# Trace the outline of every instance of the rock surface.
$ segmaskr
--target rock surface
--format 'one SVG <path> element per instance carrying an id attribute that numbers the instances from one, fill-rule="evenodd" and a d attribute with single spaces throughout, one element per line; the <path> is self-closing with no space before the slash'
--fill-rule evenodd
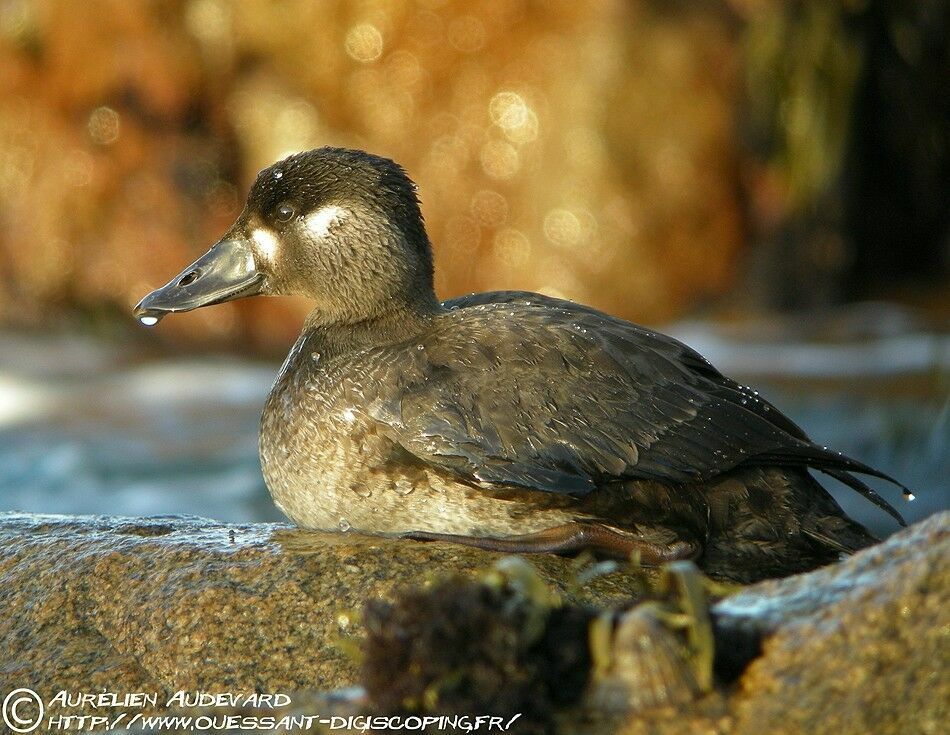
<path id="1" fill-rule="evenodd" d="M 160 698 L 176 691 L 282 692 L 294 695 L 294 705 L 318 701 L 311 692 L 355 683 L 357 667 L 338 643 L 358 627 L 349 613 L 371 596 L 387 596 L 397 586 L 422 583 L 441 573 L 485 570 L 499 555 L 454 546 L 303 532 L 281 525 L 239 526 L 188 518 L 133 519 L 2 514 L 0 520 L 0 645 L 6 653 L 0 669 L 0 693 L 29 686 L 47 698 L 59 691 L 159 692 Z M 835 733 L 938 733 L 950 716 L 950 593 L 950 512 L 934 516 L 837 565 L 792 578 L 753 585 L 714 605 L 717 653 L 733 672 L 707 697 L 678 704 L 605 720 L 589 712 L 567 714 L 560 729 L 570 733 Z M 621 603 L 642 592 L 643 578 L 634 573 L 611 573 L 579 588 L 576 564 L 563 558 L 532 557 L 541 578 L 569 598 L 607 606 Z"/>
<path id="2" fill-rule="evenodd" d="M 784 580 L 762 583 L 724 600 L 715 608 L 721 633 L 733 629 L 754 630 L 764 636 L 763 652 L 745 671 L 733 703 L 740 733 L 942 733 L 950 719 L 950 512 L 933 516 L 840 564 Z"/>
<path id="3" fill-rule="evenodd" d="M 439 573 L 481 570 L 501 555 L 452 545 L 305 532 L 280 524 L 227 525 L 201 519 L 174 517 L 139 519 L 52 516 L 0 513 L 0 649 L 5 652 L 0 670 L 0 693 L 28 686 L 45 698 L 59 691 L 160 692 L 190 691 L 283 693 L 330 689 L 355 682 L 356 663 L 344 653 L 339 639 L 355 632 L 352 613 L 368 598 L 385 594 L 396 585 L 419 584 Z M 595 604 L 617 603 L 641 591 L 642 577 L 617 573 L 597 578 L 581 594 Z M 544 556 L 534 560 L 542 578 L 566 592 L 576 573 L 570 559 Z"/>
<path id="4" fill-rule="evenodd" d="M 685 735 L 695 733 L 724 735 L 795 734 L 868 735 L 945 732 L 950 711 L 950 512 L 939 513 L 844 561 L 810 573 L 750 586 L 714 605 L 717 653 L 749 664 L 733 683 L 721 683 L 711 695 L 686 705 L 640 712 L 623 723 L 603 723 L 598 732 L 621 732 L 625 735 Z M 587 724 L 569 731 L 591 733 Z"/>

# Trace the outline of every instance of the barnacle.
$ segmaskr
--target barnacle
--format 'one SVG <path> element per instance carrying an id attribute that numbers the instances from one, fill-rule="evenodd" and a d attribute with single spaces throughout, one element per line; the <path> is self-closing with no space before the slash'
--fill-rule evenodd
<path id="1" fill-rule="evenodd" d="M 711 690 L 713 683 L 714 637 L 708 602 L 708 594 L 722 594 L 722 587 L 704 577 L 691 561 L 670 563 L 661 571 L 655 587 L 658 597 L 622 613 L 604 612 L 592 622 L 589 629 L 592 669 L 587 703 L 591 709 L 608 712 L 636 711 L 650 707 L 687 702 Z"/>
<path id="2" fill-rule="evenodd" d="M 609 613 L 602 615 L 591 624 L 590 633 L 592 656 L 594 660 L 588 706 L 594 710 L 608 712 L 638 711 L 646 708 L 689 701 L 702 691 L 688 660 L 688 654 L 677 634 L 669 629 L 657 613 L 657 608 L 651 605 L 641 605 L 618 617 Z"/>

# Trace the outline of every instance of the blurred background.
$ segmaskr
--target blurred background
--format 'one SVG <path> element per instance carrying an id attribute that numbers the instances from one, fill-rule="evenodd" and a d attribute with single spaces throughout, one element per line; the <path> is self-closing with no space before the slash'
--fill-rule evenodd
<path id="1" fill-rule="evenodd" d="M 232 222 L 257 171 L 288 153 L 322 145 L 357 147 L 397 159 L 417 182 L 436 256 L 439 295 L 517 287 L 577 300 L 680 336 L 733 376 L 753 383 L 819 440 L 891 473 L 918 491 L 918 502 L 899 506 L 911 520 L 950 505 L 950 53 L 950 9 L 944 0 L 248 0 L 62 1 L 0 0 L 0 509 L 71 513 L 194 513 L 226 520 L 277 519 L 260 476 L 256 452 L 257 417 L 277 366 L 298 332 L 309 306 L 295 299 L 251 299 L 172 317 L 148 332 L 131 320 L 130 307 L 212 244 Z M 849 510 L 883 534 L 894 529 L 886 517 L 827 482 Z M 877 484 L 896 504 L 899 493 Z"/>

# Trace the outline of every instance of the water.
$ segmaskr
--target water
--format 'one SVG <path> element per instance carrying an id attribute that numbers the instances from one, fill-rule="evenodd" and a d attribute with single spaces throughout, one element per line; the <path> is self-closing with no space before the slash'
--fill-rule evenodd
<path id="1" fill-rule="evenodd" d="M 0 509 L 69 514 L 94 513 L 125 515 L 193 514 L 234 522 L 281 520 L 282 516 L 268 498 L 256 454 L 259 413 L 279 365 L 227 358 L 173 359 L 145 362 L 129 348 L 74 336 L 49 336 L 0 333 Z M 912 521 L 950 505 L 947 480 L 950 476 L 950 346 L 945 338 L 916 334 L 893 343 L 879 338 L 874 345 L 792 344 L 783 341 L 783 347 L 728 338 L 705 325 L 681 325 L 678 332 L 726 372 L 754 386 L 802 426 L 818 441 L 894 475 L 918 494 L 915 503 L 902 501 L 899 490 L 877 480 L 868 481 Z M 897 528 L 886 515 L 831 479 L 822 479 L 849 512 L 882 534 Z"/>
<path id="2" fill-rule="evenodd" d="M 275 520 L 283 518 L 267 497 L 257 457 L 257 434 L 260 409 L 277 367 L 224 359 L 176 360 L 139 364 L 121 349 L 75 338 L 49 338 L 0 335 L 0 509 L 52 513 L 96 513 L 130 515 L 181 513 L 206 516 L 228 521 Z"/>

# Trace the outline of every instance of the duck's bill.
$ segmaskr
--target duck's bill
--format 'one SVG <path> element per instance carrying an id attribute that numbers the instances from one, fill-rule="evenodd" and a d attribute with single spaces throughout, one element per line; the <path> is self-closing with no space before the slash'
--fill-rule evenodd
<path id="1" fill-rule="evenodd" d="M 142 299 L 134 309 L 133 313 L 142 323 L 151 326 L 170 313 L 183 312 L 248 296 L 259 294 L 263 287 L 264 275 L 256 268 L 252 251 L 248 243 L 240 238 L 221 241 L 164 286 L 151 292 Z"/>

